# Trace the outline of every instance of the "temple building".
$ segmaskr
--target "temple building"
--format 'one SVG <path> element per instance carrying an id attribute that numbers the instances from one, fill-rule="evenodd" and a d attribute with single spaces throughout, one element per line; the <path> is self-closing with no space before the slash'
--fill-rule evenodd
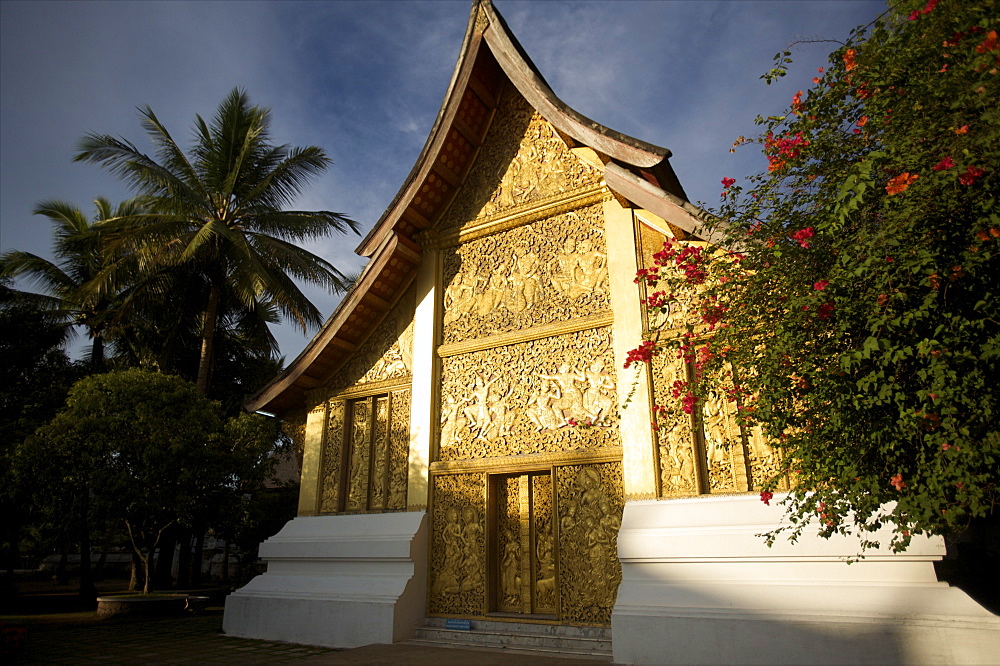
<path id="1" fill-rule="evenodd" d="M 962 592 L 936 580 L 933 563 L 945 554 L 941 538 L 918 538 L 902 555 L 878 550 L 849 565 L 859 546 L 848 538 L 819 539 L 814 528 L 796 542 L 767 546 L 758 534 L 778 526 L 783 509 L 760 503 L 759 487 L 777 467 L 776 453 L 754 432 L 741 432 L 727 399 L 707 400 L 696 419 L 677 408 L 654 430 L 652 409 L 689 370 L 683 361 L 663 356 L 624 370 L 626 358 L 653 328 L 682 331 L 692 315 L 680 301 L 663 320 L 649 321 L 635 277 L 668 238 L 704 246 L 712 240 L 698 236 L 700 211 L 688 202 L 668 160 L 669 151 L 608 129 L 569 108 L 555 96 L 489 0 L 475 1 L 450 86 L 424 149 L 393 201 L 356 251 L 370 261 L 341 304 L 299 357 L 247 405 L 282 416 L 301 454 L 302 473 L 298 516 L 260 547 L 268 569 L 227 599 L 224 627 L 232 635 L 342 647 L 415 639 L 513 645 L 609 655 L 617 663 L 985 663 L 1000 652 L 1000 621 Z"/>

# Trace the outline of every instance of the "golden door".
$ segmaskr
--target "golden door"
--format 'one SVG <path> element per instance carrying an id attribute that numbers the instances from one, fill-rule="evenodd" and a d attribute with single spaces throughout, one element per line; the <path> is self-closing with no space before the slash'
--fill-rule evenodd
<path id="1" fill-rule="evenodd" d="M 495 509 L 491 555 L 491 604 L 493 612 L 553 616 L 557 613 L 557 585 L 553 515 L 552 475 L 547 471 L 508 475 L 491 476 L 492 505 Z"/>

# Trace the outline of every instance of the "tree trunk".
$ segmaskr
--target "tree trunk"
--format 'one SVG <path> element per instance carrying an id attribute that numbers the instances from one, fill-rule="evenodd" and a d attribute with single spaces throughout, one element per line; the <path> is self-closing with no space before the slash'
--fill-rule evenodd
<path id="1" fill-rule="evenodd" d="M 203 581 L 202 571 L 203 565 L 204 549 L 205 529 L 200 526 L 196 528 L 194 554 L 192 559 L 191 576 L 191 585 L 196 588 L 201 586 Z"/>
<path id="2" fill-rule="evenodd" d="M 95 569 L 95 578 L 99 580 L 103 579 L 105 574 L 104 572 L 106 564 L 107 557 L 114 543 L 115 530 L 116 526 L 116 521 L 109 521 L 106 525 L 104 544 Z"/>
<path id="3" fill-rule="evenodd" d="M 91 365 L 96 372 L 102 372 L 104 369 L 104 348 L 103 333 L 101 332 L 94 333 L 91 354 Z"/>
<path id="4" fill-rule="evenodd" d="M 230 580 L 229 566 L 230 550 L 230 543 L 227 539 L 224 543 L 223 554 L 220 576 L 222 583 L 228 584 Z"/>
<path id="5" fill-rule="evenodd" d="M 214 337 L 219 301 L 221 294 L 221 288 L 213 283 L 210 291 L 203 322 L 201 350 L 197 378 L 197 387 L 200 393 L 207 396 L 210 382 L 210 371 L 212 364 L 212 357 L 214 345 Z"/>
<path id="6" fill-rule="evenodd" d="M 178 555 L 178 566 L 176 582 L 176 588 L 180 590 L 190 588 L 190 577 L 192 537 L 192 531 L 187 528 L 181 528 L 177 530 L 177 541 L 180 547 Z"/>
<path id="7" fill-rule="evenodd" d="M 177 530 L 175 526 L 170 526 L 166 531 L 161 531 L 161 537 L 158 541 L 160 545 L 158 554 L 155 563 L 153 584 L 156 589 L 167 590 L 173 586 L 172 570 L 177 540 Z M 157 547 L 153 546 L 148 550 L 151 558 Z"/>
<path id="8" fill-rule="evenodd" d="M 60 559 L 56 568 L 55 574 L 55 578 L 58 585 L 67 585 L 69 582 L 68 568 L 69 546 L 69 538 L 66 530 L 63 530 L 59 538 Z"/>
<path id="9" fill-rule="evenodd" d="M 89 489 L 83 489 L 81 493 L 80 532 L 80 561 L 79 584 L 79 598 L 89 606 L 96 602 L 97 592 L 93 579 L 91 564 L 91 547 L 89 517 Z"/>
<path id="10" fill-rule="evenodd" d="M 133 545 L 131 556 L 130 579 L 128 587 L 128 592 L 136 592 L 138 585 L 139 569 L 141 565 L 141 557 L 137 550 Z"/>

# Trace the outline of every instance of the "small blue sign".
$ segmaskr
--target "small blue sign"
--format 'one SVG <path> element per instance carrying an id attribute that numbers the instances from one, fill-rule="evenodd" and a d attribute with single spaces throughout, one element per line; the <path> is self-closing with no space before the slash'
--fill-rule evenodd
<path id="1" fill-rule="evenodd" d="M 450 618 L 446 620 L 446 629 L 456 630 L 471 631 L 471 620 L 465 619 Z"/>

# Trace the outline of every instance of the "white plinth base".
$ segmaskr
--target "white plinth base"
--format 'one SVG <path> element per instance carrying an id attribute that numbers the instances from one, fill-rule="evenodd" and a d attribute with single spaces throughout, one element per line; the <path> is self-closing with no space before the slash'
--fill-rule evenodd
<path id="1" fill-rule="evenodd" d="M 227 598 L 223 626 L 226 634 L 243 637 L 346 648 L 378 643 L 390 643 L 410 637 L 424 615 L 426 588 L 427 521 L 425 512 L 305 517 L 294 518 L 279 533 L 261 545 L 260 552 L 269 570 Z"/>
<path id="2" fill-rule="evenodd" d="M 623 575 L 612 617 L 614 661 L 625 664 L 825 664 L 836 663 L 873 664 L 933 664 L 996 663 L 1000 652 L 1000 619 L 971 600 L 964 592 L 937 581 L 932 564 L 945 554 L 941 539 L 917 538 L 905 554 L 870 552 L 864 560 L 848 564 L 843 560 L 860 552 L 856 542 L 845 538 L 824 540 L 808 532 L 794 545 L 780 539 L 769 549 L 757 534 L 775 528 L 783 509 L 764 506 L 755 495 L 626 503 L 618 545 Z"/>

